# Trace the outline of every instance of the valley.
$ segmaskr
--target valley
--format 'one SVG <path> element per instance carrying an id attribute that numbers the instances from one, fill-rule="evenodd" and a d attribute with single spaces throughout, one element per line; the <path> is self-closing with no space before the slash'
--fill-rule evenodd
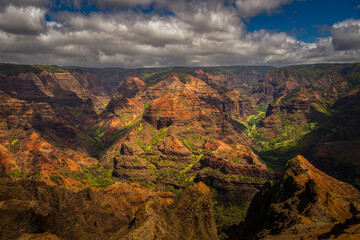
<path id="1" fill-rule="evenodd" d="M 138 69 L 61 67 L 56 66 L 0 64 L 0 128 L 1 200 L 0 211 L 4 216 L 0 224 L 0 231 L 8 238 L 40 239 L 46 235 L 57 239 L 286 239 L 290 237 L 328 239 L 334 236 L 358 236 L 359 232 L 360 144 L 360 64 L 330 64 L 296 65 L 279 68 L 264 66 L 142 68 Z M 310 228 L 314 228 L 314 235 L 307 235 Z M 340 187 L 331 190 L 332 184 Z"/>

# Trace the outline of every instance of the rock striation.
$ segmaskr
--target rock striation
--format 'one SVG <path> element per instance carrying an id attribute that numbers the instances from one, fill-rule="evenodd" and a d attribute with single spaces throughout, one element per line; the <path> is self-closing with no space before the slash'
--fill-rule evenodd
<path id="1" fill-rule="evenodd" d="M 6 166 L 7 172 L 18 171 L 18 175 L 36 176 L 51 184 L 56 183 L 49 179 L 51 175 L 59 175 L 63 172 L 81 171 L 84 167 L 95 164 L 96 160 L 90 157 L 96 152 L 94 140 L 88 135 L 92 135 L 92 126 L 97 118 L 96 111 L 101 109 L 109 101 L 111 92 L 109 85 L 117 85 L 121 79 L 113 79 L 106 83 L 104 78 L 88 73 L 81 74 L 77 72 L 66 71 L 54 73 L 43 71 L 41 72 L 23 72 L 16 75 L 5 75 L 0 73 L 0 145 L 1 153 L 0 162 Z M 66 185 L 80 184 L 78 182 L 65 176 L 63 181 L 57 182 Z"/>

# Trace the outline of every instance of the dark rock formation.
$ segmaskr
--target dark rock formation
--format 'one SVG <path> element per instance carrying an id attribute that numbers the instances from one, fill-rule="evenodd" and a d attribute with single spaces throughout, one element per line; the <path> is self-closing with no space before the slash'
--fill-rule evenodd
<path id="1" fill-rule="evenodd" d="M 149 239 L 217 239 L 217 234 L 212 212 L 211 191 L 202 183 L 196 184 L 183 192 L 179 198 L 174 202 L 174 195 L 170 193 L 152 190 L 133 184 L 117 183 L 103 190 L 93 191 L 91 189 L 73 190 L 63 187 L 46 185 L 45 183 L 29 180 L 14 181 L 8 178 L 0 178 L 0 214 L 1 218 L 0 225 L 0 239 L 42 239 L 47 236 L 51 239 L 98 239 Z"/>
<path id="2" fill-rule="evenodd" d="M 130 98 L 134 98 L 138 93 L 143 91 L 146 89 L 147 85 L 140 79 L 136 77 L 130 77 L 132 78 L 127 78 L 120 86 L 114 96 L 112 97 L 107 106 L 107 110 L 113 113 L 117 112 L 118 109 L 122 109 L 127 105 L 132 104 L 127 100 Z"/>
<path id="3" fill-rule="evenodd" d="M 336 235 L 346 234 L 346 230 L 353 227 L 355 225 L 360 226 L 359 218 L 358 218 L 360 203 L 360 192 L 350 185 L 332 178 L 314 167 L 305 159 L 301 155 L 289 161 L 280 182 L 275 184 L 267 183 L 261 191 L 255 195 L 248 210 L 245 221 L 236 228 L 232 229 L 232 239 L 292 239 L 296 238 L 309 239 L 324 239 L 323 236 L 331 236 L 339 224 L 343 224 L 343 229 Z"/>
<path id="4" fill-rule="evenodd" d="M 163 207 L 155 200 L 148 201 L 137 213 L 132 221 L 130 226 L 121 230 L 110 239 L 150 239 L 158 239 L 162 240 L 173 239 L 194 239 L 192 240 L 201 239 L 208 240 L 217 239 L 217 232 L 212 211 L 212 202 L 211 193 L 208 187 L 202 183 L 199 183 L 185 190 L 173 204 Z"/>

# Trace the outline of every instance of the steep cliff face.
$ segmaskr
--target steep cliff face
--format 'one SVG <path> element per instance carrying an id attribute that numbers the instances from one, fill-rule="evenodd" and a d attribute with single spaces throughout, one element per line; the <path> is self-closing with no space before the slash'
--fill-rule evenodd
<path id="1" fill-rule="evenodd" d="M 191 187 L 183 192 L 177 200 L 172 193 L 160 191 L 154 191 L 135 184 L 117 183 L 103 190 L 95 191 L 88 189 L 68 189 L 60 186 L 50 186 L 40 182 L 29 180 L 14 181 L 3 175 L 0 179 L 0 199 L 1 203 L 0 210 L 2 218 L 0 225 L 1 239 L 41 239 L 46 236 L 52 239 L 139 239 L 139 237 L 146 239 L 217 239 L 217 234 L 212 212 L 211 192 L 204 184 L 200 183 Z"/>
<path id="2" fill-rule="evenodd" d="M 217 232 L 212 211 L 212 201 L 210 189 L 203 183 L 199 183 L 186 189 L 173 204 L 163 207 L 156 201 L 149 201 L 138 211 L 130 226 L 121 230 L 110 239 L 174 239 L 194 239 L 192 240 L 200 239 L 217 240 Z"/>
<path id="3" fill-rule="evenodd" d="M 94 127 L 95 131 L 99 131 L 100 139 L 104 140 L 112 136 L 113 133 L 120 130 L 127 125 L 132 123 L 143 114 L 145 107 L 146 103 L 143 99 L 138 96 L 140 92 L 144 91 L 147 86 L 143 81 L 136 77 L 128 77 L 119 87 L 117 92 L 112 97 L 105 109 L 99 116 L 98 121 Z"/>
<path id="4" fill-rule="evenodd" d="M 245 165 L 255 165 L 266 170 L 265 165 L 246 145 L 251 143 L 244 133 L 236 131 L 223 111 L 218 109 L 224 104 L 222 96 L 199 79 L 189 76 L 189 82 L 181 83 L 175 75 L 145 90 L 139 97 L 149 101 L 149 105 L 144 112 L 141 120 L 131 128 L 127 134 L 110 149 L 106 156 L 115 156 L 113 166 L 115 167 L 114 174 L 119 177 L 125 177 L 134 180 L 150 182 L 165 185 L 170 184 L 180 187 L 187 183 L 182 178 L 189 179 L 195 176 L 199 162 L 205 152 L 210 151 L 222 153 L 219 157 L 231 162 L 236 161 Z M 172 177 L 168 174 L 161 176 L 165 167 L 175 171 Z M 218 147 L 210 148 L 205 143 L 217 140 L 219 143 Z M 132 154 L 122 153 L 124 147 L 131 149 Z M 227 147 L 222 149 L 219 145 Z M 103 162 L 109 162 L 110 158 Z"/>
<path id="5" fill-rule="evenodd" d="M 94 105 L 96 110 L 103 108 L 106 103 L 110 100 L 110 94 L 102 81 L 107 81 L 89 73 L 80 74 L 75 72 L 51 73 L 44 71 L 36 75 L 34 72 L 22 73 L 16 76 L 7 76 L 0 73 L 0 89 L 15 98 L 30 101 L 36 101 L 34 102 L 61 100 L 72 106 L 80 104 L 88 99 L 91 99 Z M 118 79 L 113 87 L 116 87 L 120 80 Z"/>
<path id="6" fill-rule="evenodd" d="M 259 116 L 259 120 L 254 127 L 248 130 L 255 143 L 259 146 L 260 156 L 271 165 L 284 166 L 287 160 L 299 154 L 303 154 L 322 171 L 354 185 L 359 189 L 359 162 L 356 157 L 358 153 L 357 148 L 346 147 L 356 145 L 359 140 L 358 116 L 360 112 L 358 107 L 359 99 L 359 72 L 358 65 L 343 65 L 340 70 L 331 70 L 331 66 L 326 66 L 330 69 L 324 73 L 318 66 L 307 72 L 312 66 L 303 67 L 303 72 L 310 84 L 307 88 L 297 88 L 269 104 L 266 112 L 263 116 Z M 331 151 L 328 150 L 331 145 Z"/>
<path id="7" fill-rule="evenodd" d="M 237 70 L 235 66 L 231 69 L 215 69 L 217 68 L 211 69 L 196 69 L 194 76 L 201 79 L 213 88 L 221 92 L 226 92 L 235 89 L 242 94 L 248 94 L 251 90 L 251 85 L 258 82 L 263 78 L 264 74 L 274 68 L 271 67 L 267 67 L 263 69 L 251 69 L 251 67 L 241 67 Z"/>
<path id="8" fill-rule="evenodd" d="M 330 175 L 335 176 L 343 181 L 350 183 L 358 189 L 360 188 L 360 161 L 359 157 L 360 151 L 360 118 L 358 117 L 360 114 L 360 88 L 358 87 L 337 101 L 332 108 L 333 113 L 323 125 L 310 134 L 310 139 L 316 139 L 317 141 L 311 142 L 304 152 L 304 155 L 318 168 Z"/>
<path id="9" fill-rule="evenodd" d="M 309 90 L 303 88 L 299 88 L 284 96 L 280 98 L 275 102 L 269 105 L 266 112 L 265 118 L 261 121 L 259 125 L 264 128 L 263 131 L 270 131 L 276 133 L 281 131 L 286 128 L 285 123 L 290 122 L 292 123 L 287 123 L 296 126 L 300 128 L 304 128 L 307 124 L 312 123 L 323 121 L 328 116 L 326 108 L 327 105 L 325 101 L 319 93 Z M 298 137 L 294 133 L 294 138 Z"/>
<path id="10" fill-rule="evenodd" d="M 334 73 L 329 73 L 325 74 L 316 81 L 315 82 L 311 84 L 311 88 L 318 91 L 325 91 L 339 85 L 340 84 L 345 80 L 344 76 L 337 72 L 332 72 Z"/>
<path id="11" fill-rule="evenodd" d="M 352 83 L 348 81 L 351 74 L 359 71 L 359 66 L 356 64 L 319 64 L 315 65 L 303 65 L 286 67 L 269 71 L 259 83 L 253 85 L 251 96 L 254 102 L 259 103 L 272 101 L 289 93 L 298 88 L 310 89 L 325 94 L 328 98 L 333 100 L 339 97 L 339 93 L 345 89 L 351 87 Z"/>
<path id="12" fill-rule="evenodd" d="M 284 239 L 288 238 L 309 239 L 326 239 L 331 237 L 352 234 L 360 234 L 358 230 L 360 223 L 359 212 L 360 192 L 350 185 L 335 179 L 318 170 L 305 159 L 301 156 L 298 156 L 288 162 L 287 167 L 284 171 L 280 182 L 275 184 L 267 183 L 261 191 L 255 195 L 251 203 L 246 216 L 245 221 L 231 236 L 235 239 Z"/>
<path id="13" fill-rule="evenodd" d="M 81 74 L 74 72 L 58 72 L 52 73 L 43 71 L 41 72 L 28 72 L 20 73 L 15 76 L 0 74 L 0 95 L 1 99 L 0 108 L 0 141 L 2 152 L 1 163 L 5 164 L 7 171 L 16 174 L 41 179 L 50 183 L 60 183 L 66 185 L 80 184 L 79 182 L 66 176 L 60 177 L 65 172 L 79 172 L 85 167 L 95 164 L 97 161 L 91 157 L 95 152 L 95 141 L 90 137 L 93 125 L 97 118 L 96 110 L 102 109 L 110 98 L 104 84 L 103 79 L 88 73 Z"/>
<path id="14" fill-rule="evenodd" d="M 183 91 L 185 87 L 184 83 L 182 83 L 177 75 L 172 75 L 161 81 L 155 85 L 148 88 L 146 92 L 143 93 L 143 98 L 148 101 L 150 102 L 159 98 L 165 95 L 170 92 L 178 92 Z"/>
<path id="15" fill-rule="evenodd" d="M 126 133 L 120 138 L 105 152 L 101 163 L 105 168 L 113 169 L 113 176 L 141 182 L 154 186 L 171 190 L 176 192 L 194 182 L 203 181 L 217 191 L 229 196 L 218 202 L 227 202 L 234 201 L 242 208 L 236 209 L 243 212 L 251 198 L 267 179 L 271 179 L 275 176 L 268 173 L 265 163 L 248 147 L 253 144 L 244 133 L 235 128 L 232 121 L 244 119 L 254 111 L 249 101 L 243 98 L 240 93 L 236 90 L 222 92 L 211 87 L 201 79 L 188 75 L 181 80 L 177 75 L 173 75 L 154 85 L 134 94 L 132 98 L 126 98 L 125 102 L 143 102 L 144 113 L 133 120 L 133 124 L 124 127 Z M 243 218 L 242 214 L 233 213 L 231 204 L 226 204 L 225 209 L 234 216 L 228 222 Z M 118 106 L 116 112 L 124 111 L 120 104 L 123 100 L 113 98 L 114 103 L 110 104 Z M 134 113 L 136 108 L 131 108 Z M 212 164 L 216 162 L 221 164 Z"/>
<path id="16" fill-rule="evenodd" d="M 1 130 L 0 140 L 1 148 L 1 161 L 6 167 L 7 171 L 23 171 L 25 175 L 27 174 L 40 176 L 44 179 L 49 178 L 51 174 L 60 174 L 60 170 L 69 171 L 80 171 L 82 167 L 94 164 L 96 161 L 83 153 L 86 148 L 86 141 L 80 131 L 67 123 L 64 119 L 64 115 L 58 119 L 59 109 L 46 102 L 35 103 L 10 97 L 7 93 L 1 92 L 0 114 Z M 68 182 L 64 176 L 64 184 L 73 184 L 73 181 Z M 64 150 L 65 146 L 74 148 L 72 150 L 68 149 Z M 62 113 L 72 114 L 65 110 L 62 110 Z M 72 119 L 70 123 L 74 121 L 76 119 Z"/>
<path id="17" fill-rule="evenodd" d="M 41 179 L 48 181 L 51 175 L 59 176 L 65 172 L 79 171 L 97 162 L 89 156 L 99 157 L 103 150 L 107 150 L 103 155 L 103 166 L 114 169 L 114 176 L 122 177 L 132 180 L 139 180 L 152 183 L 164 182 L 163 187 L 170 183 L 178 187 L 184 187 L 195 175 L 204 151 L 211 151 L 204 146 L 206 140 L 216 139 L 228 145 L 230 156 L 224 154 L 220 157 L 231 161 L 235 160 L 244 164 L 256 164 L 264 168 L 264 164 L 253 154 L 234 154 L 240 151 L 252 151 L 244 146 L 252 143 L 243 133 L 236 131 L 229 119 L 244 119 L 254 111 L 248 101 L 230 85 L 224 93 L 224 88 L 214 89 L 200 79 L 189 75 L 181 76 L 172 73 L 165 79 L 150 87 L 139 77 L 133 75 L 125 79 L 102 113 L 96 115 L 95 111 L 103 109 L 110 92 L 108 84 L 102 78 L 92 74 L 72 72 L 57 69 L 53 72 L 31 72 L 21 73 L 16 76 L 1 75 L 1 88 L 5 100 L 2 104 L 3 120 L 3 161 L 9 172 L 18 169 L 23 173 L 40 173 Z M 208 82 L 226 84 L 225 76 L 204 73 Z M 168 181 L 162 177 L 165 168 L 169 167 L 175 171 L 182 171 Z M 121 154 L 126 145 L 131 155 Z M 67 175 L 59 177 L 66 186 Z M 78 182 L 69 180 L 69 185 L 78 185 Z M 242 147 L 238 148 L 237 143 L 241 143 Z M 24 135 L 19 133 L 26 129 Z M 159 163 L 160 159 L 166 163 Z M 27 159 L 21 162 L 21 158 Z M 203 137 L 209 135 L 213 137 Z"/>
<path id="18" fill-rule="evenodd" d="M 159 129 L 173 125 L 177 127 L 180 132 L 180 126 L 184 129 L 191 128 L 192 124 L 196 129 L 203 124 L 208 125 L 199 128 L 207 128 L 211 129 L 211 123 L 216 119 L 217 123 L 215 129 L 218 128 L 226 130 L 230 128 L 229 121 L 224 120 L 225 114 L 235 119 L 244 119 L 250 114 L 255 113 L 249 101 L 242 98 L 241 94 L 235 90 L 222 93 L 212 88 L 203 81 L 198 78 L 189 75 L 183 76 L 182 82 L 178 74 L 172 74 L 155 85 L 148 87 L 139 77 L 130 77 L 120 86 L 118 91 L 109 103 L 106 110 L 100 115 L 100 122 L 95 126 L 105 133 L 101 135 L 103 140 L 107 138 L 109 134 L 130 126 L 139 121 L 146 120 L 140 124 L 150 123 L 154 128 Z M 222 119 L 220 123 L 219 119 Z"/>
<path id="19" fill-rule="evenodd" d="M 276 99 L 287 94 L 288 93 L 300 87 L 304 88 L 308 87 L 309 83 L 304 76 L 294 73 L 287 71 L 287 69 L 282 69 L 276 70 L 271 71 L 264 76 L 264 80 L 258 84 L 254 86 L 252 98 L 255 99 L 255 102 L 261 102 L 265 100 L 269 100 Z"/>

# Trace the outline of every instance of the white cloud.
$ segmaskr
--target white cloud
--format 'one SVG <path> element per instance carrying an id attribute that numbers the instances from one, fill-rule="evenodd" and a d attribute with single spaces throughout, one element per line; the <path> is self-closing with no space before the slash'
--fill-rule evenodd
<path id="1" fill-rule="evenodd" d="M 0 13 L 0 29 L 4 31 L 9 33 L 20 34 L 37 34 L 45 30 L 46 23 L 45 18 L 45 11 L 39 8 L 31 6 L 25 7 L 17 7 L 10 4 L 4 11 Z"/>
<path id="2" fill-rule="evenodd" d="M 261 13 L 265 12 L 269 14 L 277 10 L 280 6 L 291 3 L 294 0 L 236 0 L 236 5 L 239 12 L 241 16 L 245 18 L 255 16 Z"/>
<path id="3" fill-rule="evenodd" d="M 221 2 L 213 0 L 201 1 L 190 1 L 185 0 L 167 1 L 158 0 L 156 4 L 166 4 L 168 10 L 175 14 L 161 16 L 155 13 L 146 14 L 130 11 L 115 11 L 106 14 L 101 12 L 86 14 L 79 12 L 61 12 L 57 14 L 52 14 L 52 22 L 43 23 L 45 10 L 34 7 L 19 7 L 11 6 L 13 14 L 20 17 L 13 21 L 0 24 L 0 62 L 35 63 L 105 67 L 115 66 L 124 67 L 163 66 L 182 65 L 252 65 L 256 64 L 283 65 L 302 63 L 360 61 L 360 51 L 358 46 L 359 26 L 359 20 L 351 19 L 334 24 L 331 28 L 331 37 L 319 38 L 313 43 L 305 43 L 285 33 L 274 32 L 263 29 L 249 33 L 246 28 L 235 7 L 225 6 Z M 28 14 L 26 19 L 31 20 L 29 25 L 24 25 L 15 22 L 24 19 L 24 11 Z M 269 5 L 260 11 L 275 9 L 275 5 Z M 36 13 L 29 19 L 29 9 Z M 9 7 L 0 13 L 0 17 L 8 11 Z M 277 1 L 279 7 L 282 1 Z M 21 29 L 14 27 L 22 25 Z"/>
<path id="4" fill-rule="evenodd" d="M 342 22 L 339 22 L 333 25 L 330 31 L 333 37 L 332 41 L 334 46 L 337 50 L 343 50 L 360 49 L 360 20 L 350 19 L 349 19 Z"/>

